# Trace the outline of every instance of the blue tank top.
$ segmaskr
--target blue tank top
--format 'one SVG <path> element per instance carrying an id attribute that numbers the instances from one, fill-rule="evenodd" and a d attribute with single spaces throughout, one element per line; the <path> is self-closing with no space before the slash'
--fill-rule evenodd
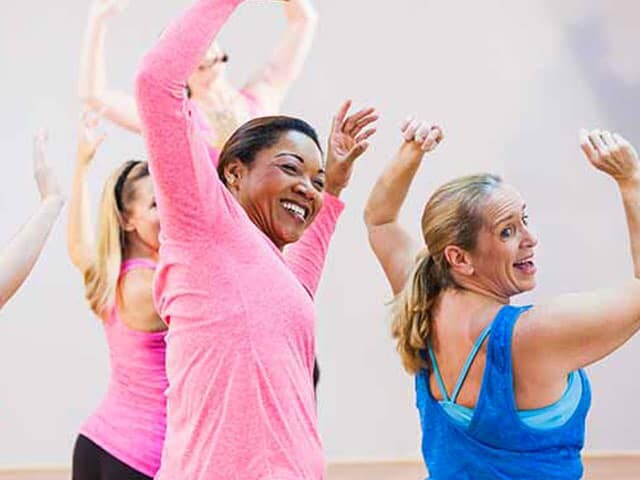
<path id="1" fill-rule="evenodd" d="M 581 479 L 583 471 L 580 453 L 584 445 L 585 423 L 591 400 L 590 388 L 586 373 L 578 371 L 583 393 L 572 415 L 562 425 L 548 429 L 533 428 L 523 421 L 517 410 L 513 385 L 511 346 L 514 326 L 520 314 L 531 307 L 504 306 L 498 313 L 492 324 L 488 343 L 485 369 L 479 397 L 471 419 L 468 425 L 463 425 L 450 416 L 439 401 L 432 396 L 429 386 L 429 372 L 425 369 L 416 376 L 417 407 L 420 413 L 423 436 L 422 445 L 423 455 L 432 480 L 498 479 L 545 480 L 561 479 L 566 480 Z"/>

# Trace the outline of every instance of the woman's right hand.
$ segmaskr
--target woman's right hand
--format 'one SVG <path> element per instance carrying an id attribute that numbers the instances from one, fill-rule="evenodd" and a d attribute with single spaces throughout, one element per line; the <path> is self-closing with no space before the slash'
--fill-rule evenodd
<path id="1" fill-rule="evenodd" d="M 80 123 L 77 156 L 78 160 L 85 166 L 89 164 L 93 159 L 99 147 L 106 138 L 106 134 L 97 134 L 96 129 L 99 123 L 101 115 L 86 108 L 82 114 Z"/>
<path id="2" fill-rule="evenodd" d="M 34 146 L 33 163 L 34 175 L 42 202 L 52 199 L 61 199 L 62 195 L 60 187 L 47 161 L 45 149 L 48 138 L 47 130 L 41 129 L 37 133 L 34 139 Z"/>
<path id="3" fill-rule="evenodd" d="M 420 159 L 427 153 L 432 151 L 441 143 L 444 138 L 443 130 L 440 126 L 417 120 L 413 117 L 409 117 L 401 124 L 401 132 L 404 139 L 404 143 L 401 147 L 401 153 Z"/>
<path id="4" fill-rule="evenodd" d="M 617 133 L 610 133 L 609 131 L 595 130 L 589 132 L 584 129 L 580 131 L 580 146 L 586 156 L 592 165 L 597 169 L 609 175 L 622 187 L 631 184 L 640 185 L 640 165 L 637 152 L 629 142 Z"/>
<path id="5" fill-rule="evenodd" d="M 104 21 L 121 13 L 125 10 L 129 3 L 129 0 L 95 0 L 91 9 L 91 13 L 94 18 Z"/>

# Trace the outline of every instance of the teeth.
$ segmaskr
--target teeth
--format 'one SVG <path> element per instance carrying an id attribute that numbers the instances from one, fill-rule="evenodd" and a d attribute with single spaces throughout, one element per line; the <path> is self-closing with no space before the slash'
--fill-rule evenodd
<path id="1" fill-rule="evenodd" d="M 297 215 L 304 219 L 306 218 L 306 210 L 302 207 L 291 202 L 282 202 L 284 208 Z"/>

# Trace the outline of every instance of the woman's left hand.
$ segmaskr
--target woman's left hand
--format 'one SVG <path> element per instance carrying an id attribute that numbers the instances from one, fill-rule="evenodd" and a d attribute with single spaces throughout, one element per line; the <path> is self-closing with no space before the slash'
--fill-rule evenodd
<path id="1" fill-rule="evenodd" d="M 379 118 L 374 108 L 365 108 L 347 117 L 352 101 L 348 101 L 343 104 L 338 113 L 333 119 L 328 145 L 326 172 L 326 192 L 338 197 L 342 191 L 348 184 L 353 171 L 354 162 L 365 153 L 369 146 L 369 138 L 376 133 L 376 128 L 371 126 Z"/>

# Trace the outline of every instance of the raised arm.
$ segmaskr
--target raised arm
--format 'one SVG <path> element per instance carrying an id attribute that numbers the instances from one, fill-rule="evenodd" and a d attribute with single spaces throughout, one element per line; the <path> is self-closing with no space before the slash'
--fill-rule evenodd
<path id="1" fill-rule="evenodd" d="M 44 147 L 46 140 L 46 135 L 41 132 L 36 137 L 34 155 L 34 171 L 42 201 L 40 207 L 34 215 L 22 228 L 12 240 L 9 245 L 0 252 L 0 308 L 2 308 L 24 282 L 35 264 L 44 246 L 46 240 L 63 206 L 63 197 L 45 158 Z"/>
<path id="2" fill-rule="evenodd" d="M 213 174 L 205 141 L 198 138 L 199 133 L 194 124 L 194 116 L 197 112 L 192 111 L 185 94 L 186 80 L 196 67 L 221 28 L 242 0 L 198 0 L 167 28 L 158 42 L 144 57 L 136 79 L 136 99 L 149 155 L 149 160 L 163 233 L 171 238 L 189 241 L 204 234 L 203 222 L 216 221 L 208 214 L 214 201 L 212 196 L 220 193 L 223 187 L 217 176 Z"/>
<path id="3" fill-rule="evenodd" d="M 83 275 L 90 269 L 93 264 L 94 240 L 90 209 L 91 204 L 89 196 L 87 177 L 89 167 L 95 155 L 98 148 L 104 139 L 104 135 L 95 135 L 94 130 L 97 125 L 97 118 L 92 118 L 88 112 L 84 113 L 80 127 L 76 159 L 74 170 L 68 214 L 67 241 L 67 250 L 73 264 Z"/>
<path id="4" fill-rule="evenodd" d="M 286 29 L 266 65 L 256 72 L 244 89 L 255 96 L 267 114 L 277 114 L 286 95 L 293 82 L 299 77 L 310 50 L 316 30 L 318 15 L 310 0 L 290 0 L 283 3 L 287 19 Z"/>
<path id="5" fill-rule="evenodd" d="M 79 94 L 81 101 L 93 109 L 101 112 L 106 118 L 119 126 L 135 133 L 140 133 L 140 121 L 133 96 L 129 94 L 108 88 L 106 78 L 106 71 L 104 47 L 108 21 L 127 6 L 128 0 L 95 0 L 91 7 L 88 19 L 82 51 L 79 82 Z"/>
<path id="6" fill-rule="evenodd" d="M 628 142 L 618 135 L 603 131 L 581 132 L 581 147 L 594 167 L 606 173 L 616 181 L 623 200 L 629 233 L 635 278 L 617 288 L 599 292 L 565 295 L 533 309 L 526 313 L 528 319 L 517 323 L 514 345 L 514 364 L 526 365 L 527 361 L 534 360 L 539 363 L 536 369 L 542 373 L 553 372 L 563 374 L 590 365 L 615 351 L 634 335 L 640 327 L 640 169 L 636 152 Z"/>
<path id="7" fill-rule="evenodd" d="M 349 101 L 343 104 L 333 120 L 328 145 L 326 172 L 326 183 L 323 207 L 315 220 L 299 241 L 288 247 L 285 254 L 288 264 L 310 294 L 314 296 L 317 290 L 333 233 L 340 215 L 344 209 L 344 205 L 339 198 L 349 183 L 352 174 L 355 161 L 368 150 L 370 137 L 375 134 L 376 129 L 371 126 L 378 118 L 374 108 L 365 108 L 347 117 L 351 105 Z"/>
<path id="8" fill-rule="evenodd" d="M 444 139 L 441 127 L 433 127 L 426 123 L 408 119 L 402 126 L 403 142 L 395 158 L 385 169 L 372 190 L 365 208 L 364 218 L 368 232 L 370 244 L 387 277 L 394 295 L 398 294 L 403 288 L 414 261 L 418 249 L 408 232 L 398 223 L 398 217 L 411 185 L 425 154 L 435 148 Z"/>

